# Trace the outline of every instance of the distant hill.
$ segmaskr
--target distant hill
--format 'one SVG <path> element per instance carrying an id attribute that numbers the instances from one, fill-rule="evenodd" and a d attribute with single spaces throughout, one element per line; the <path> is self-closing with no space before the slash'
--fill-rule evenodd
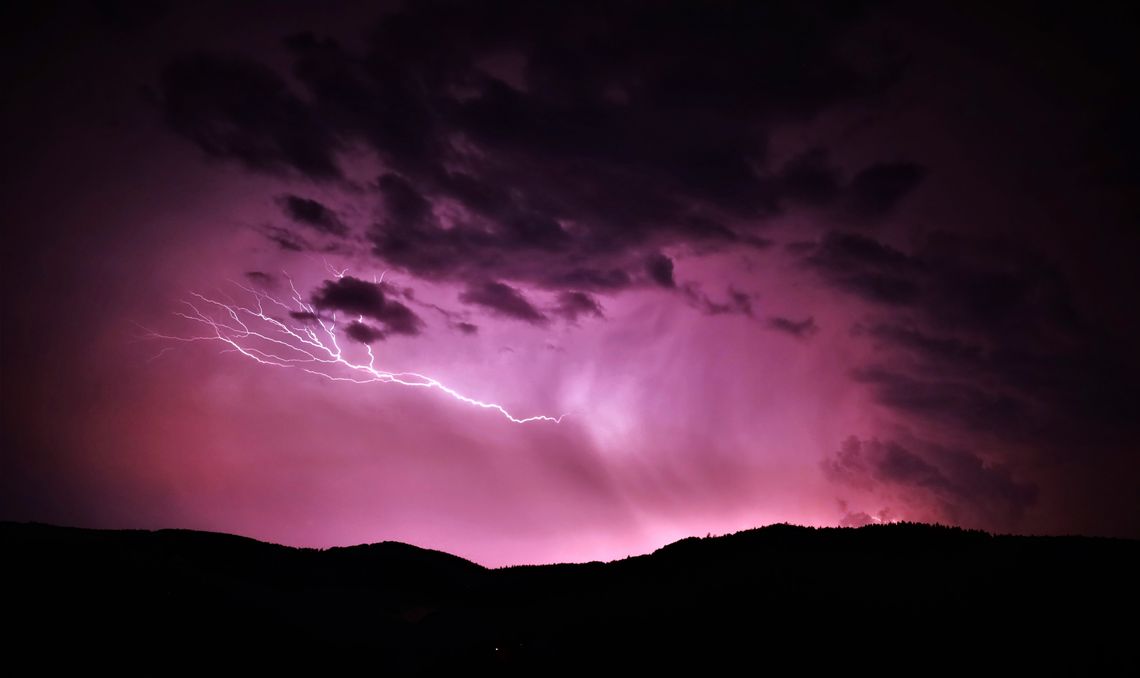
<path id="1" fill-rule="evenodd" d="M 69 663 L 151 671 L 241 659 L 268 665 L 316 661 L 323 667 L 363 667 L 380 674 L 487 674 L 529 675 L 702 671 L 755 675 L 768 671 L 936 674 L 969 672 L 1134 673 L 1140 665 L 1140 541 L 1072 537 L 1016 537 L 909 523 L 841 530 L 776 525 L 720 537 L 681 540 L 647 555 L 612 562 L 489 569 L 448 554 L 393 542 L 324 550 L 288 548 L 230 535 L 177 530 L 105 531 L 0 522 L 4 615 L 11 630 L 2 635 L 9 659 L 22 654 L 44 668 Z"/>

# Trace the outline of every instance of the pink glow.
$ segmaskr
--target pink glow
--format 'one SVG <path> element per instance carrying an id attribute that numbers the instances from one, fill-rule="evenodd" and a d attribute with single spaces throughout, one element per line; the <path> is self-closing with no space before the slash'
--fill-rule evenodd
<path id="1" fill-rule="evenodd" d="M 689 535 L 720 534 L 777 521 L 814 525 L 907 518 L 1007 531 L 1135 534 L 1135 429 L 1123 404 L 1140 331 L 1131 308 L 1134 249 L 1108 189 L 1074 184 L 1090 175 L 1083 124 L 1063 119 L 1084 107 L 1084 93 L 1067 108 L 1040 93 L 1021 53 L 1003 69 L 978 66 L 942 21 L 874 15 L 815 52 L 773 43 L 774 64 L 836 52 L 857 66 L 880 59 L 857 48 L 897 42 L 916 64 L 894 88 L 857 101 L 825 58 L 819 91 L 798 90 L 799 77 L 745 78 L 734 93 L 771 85 L 778 102 L 726 95 L 732 67 L 689 78 L 708 101 L 637 91 L 636 84 L 680 63 L 670 51 L 641 63 L 622 46 L 605 75 L 586 121 L 621 120 L 628 149 L 575 135 L 513 139 L 496 106 L 513 106 L 543 84 L 526 70 L 531 39 L 479 56 L 478 71 L 454 82 L 488 87 L 486 114 L 465 91 L 442 120 L 469 119 L 410 150 L 349 115 L 320 107 L 282 36 L 313 30 L 313 54 L 331 59 L 324 35 L 334 36 L 352 64 L 368 63 L 371 11 L 262 13 L 256 3 L 227 8 L 227 21 L 189 3 L 135 32 L 86 31 L 68 14 L 19 44 L 29 73 L 14 100 L 4 256 L 3 409 L 0 518 L 89 526 L 206 529 L 306 547 L 398 540 L 447 551 L 490 565 L 619 558 Z M 302 171 L 256 128 L 250 157 L 208 151 L 164 116 L 161 72 L 180 57 L 201 52 L 251 59 L 280 77 L 281 97 L 328 123 L 313 133 L 337 170 Z M 306 326 L 269 299 L 315 315 L 314 290 L 345 275 L 373 281 L 423 321 L 417 332 L 389 332 L 369 346 L 343 340 L 347 314 Z M 225 136 L 244 91 L 209 69 L 183 82 L 192 131 Z M 897 170 L 905 189 L 875 210 L 851 196 L 861 171 Z M 444 249 L 467 226 L 471 241 L 517 228 L 477 259 L 457 245 L 448 269 L 398 255 Z M 439 231 L 382 253 L 377 234 L 401 205 L 410 231 L 429 220 Z M 504 285 L 529 301 L 537 318 L 469 300 L 477 285 Z M 285 194 L 315 201 L 336 217 L 331 230 L 296 223 L 281 208 Z M 542 274 L 572 260 L 595 272 L 619 271 L 618 282 L 555 283 Z M 497 224 L 495 195 L 461 199 L 464 171 L 516 209 Z M 306 239 L 303 247 L 271 241 L 287 225 Z M 407 184 L 412 197 L 383 193 L 381 176 Z M 575 313 L 560 309 L 560 293 L 587 294 Z M 849 246 L 829 262 L 812 261 L 835 242 Z M 744 118 L 738 106 L 756 106 L 755 121 L 724 131 Z M 440 154 L 433 172 L 421 168 L 419 152 Z M 672 268 L 653 275 L 647 263 L 664 257 Z M 994 37 L 956 26 L 981 45 Z"/>

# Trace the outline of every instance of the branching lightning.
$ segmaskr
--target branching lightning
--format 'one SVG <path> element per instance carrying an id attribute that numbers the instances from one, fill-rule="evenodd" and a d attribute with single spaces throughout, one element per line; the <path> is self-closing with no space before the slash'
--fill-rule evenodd
<path id="1" fill-rule="evenodd" d="M 498 412 L 511 422 L 518 424 L 541 421 L 560 423 L 566 414 L 554 416 L 541 415 L 518 418 L 500 404 L 484 401 L 465 395 L 434 378 L 414 372 L 390 372 L 375 367 L 376 357 L 370 344 L 364 344 L 368 357 L 367 364 L 354 362 L 345 357 L 339 340 L 336 312 L 324 317 L 316 307 L 304 301 L 291 279 L 287 277 L 295 308 L 264 291 L 245 286 L 236 282 L 231 283 L 249 295 L 252 301 L 248 306 L 231 300 L 227 303 L 193 292 L 193 300 L 183 300 L 187 310 L 174 315 L 207 327 L 210 333 L 199 336 L 174 336 L 147 330 L 147 337 L 178 342 L 219 342 L 229 346 L 229 350 L 261 364 L 300 370 L 331 381 L 361 384 L 379 382 L 437 390 L 465 404 Z M 304 314 L 311 324 L 297 325 L 287 321 L 291 313 Z M 267 314 L 267 306 L 285 311 L 284 319 Z"/>

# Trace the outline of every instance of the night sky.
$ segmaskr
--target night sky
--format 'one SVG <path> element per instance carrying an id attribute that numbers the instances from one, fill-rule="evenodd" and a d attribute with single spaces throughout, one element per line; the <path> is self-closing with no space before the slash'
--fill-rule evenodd
<path id="1" fill-rule="evenodd" d="M 3 120 L 0 518 L 96 527 L 210 529 L 305 547 L 397 540 L 456 553 L 488 565 L 620 558 L 681 538 L 781 522 L 819 526 L 919 520 L 1011 533 L 1140 536 L 1140 318 L 1140 89 L 1135 24 L 1111 5 L 1012 3 L 517 2 L 257 3 L 10 3 L 4 7 Z"/>

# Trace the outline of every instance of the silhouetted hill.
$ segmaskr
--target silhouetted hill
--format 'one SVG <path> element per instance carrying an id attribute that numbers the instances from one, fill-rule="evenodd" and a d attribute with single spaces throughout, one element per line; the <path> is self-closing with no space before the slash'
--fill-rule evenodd
<path id="1" fill-rule="evenodd" d="M 41 667 L 73 662 L 149 671 L 243 659 L 265 666 L 315 660 L 323 667 L 357 666 L 382 673 L 597 673 L 738 667 L 735 672 L 753 674 L 772 669 L 818 672 L 827 669 L 913 674 L 1008 671 L 1091 672 L 1137 669 L 1139 541 L 1072 537 L 1016 537 L 913 524 L 847 529 L 815 529 L 778 525 L 713 538 L 681 540 L 647 555 L 612 562 L 488 569 L 451 555 L 393 542 L 324 550 L 296 549 L 229 535 L 178 530 L 104 531 L 1 522 L 7 646 L 38 661 Z"/>

